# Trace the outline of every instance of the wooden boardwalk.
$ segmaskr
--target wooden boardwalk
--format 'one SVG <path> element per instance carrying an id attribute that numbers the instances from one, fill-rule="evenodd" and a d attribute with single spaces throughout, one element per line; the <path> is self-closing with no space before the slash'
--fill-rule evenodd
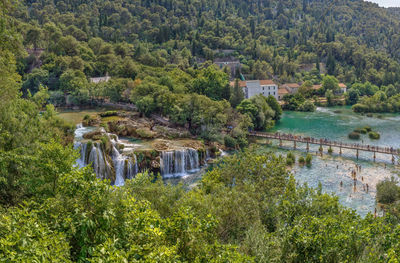
<path id="1" fill-rule="evenodd" d="M 391 147 L 384 147 L 368 145 L 361 144 L 355 143 L 353 144 L 327 140 L 328 139 L 318 139 L 310 137 L 305 137 L 293 135 L 291 134 L 275 133 L 257 132 L 253 131 L 249 133 L 249 136 L 271 139 L 280 140 L 280 146 L 282 146 L 282 141 L 292 141 L 295 150 L 297 146 L 296 143 L 306 143 L 306 150 L 309 151 L 309 145 L 312 144 L 316 145 L 320 145 L 320 151 L 322 154 L 323 146 L 334 147 L 339 148 L 339 153 L 342 154 L 342 149 L 348 149 L 355 150 L 357 159 L 358 159 L 359 155 L 359 151 L 363 151 L 370 152 L 374 153 L 374 161 L 376 158 L 376 153 L 379 153 L 391 155 L 393 164 L 395 160 L 394 157 L 400 154 L 400 149 L 395 149 Z"/>

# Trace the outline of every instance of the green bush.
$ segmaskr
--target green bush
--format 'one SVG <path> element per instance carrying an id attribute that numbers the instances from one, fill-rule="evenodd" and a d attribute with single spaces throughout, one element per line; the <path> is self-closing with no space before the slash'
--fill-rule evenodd
<path id="1" fill-rule="evenodd" d="M 361 135 L 362 134 L 366 134 L 368 131 L 364 128 L 360 130 Z"/>
<path id="2" fill-rule="evenodd" d="M 397 183 L 392 176 L 391 180 L 387 179 L 378 183 L 377 186 L 377 200 L 379 203 L 386 204 L 390 204 L 395 202 L 400 199 L 400 188 L 397 184 Z"/>
<path id="3" fill-rule="evenodd" d="M 363 129 L 359 128 L 355 128 L 357 129 L 354 129 L 354 132 L 358 133 L 362 133 L 361 130 Z"/>
<path id="4" fill-rule="evenodd" d="M 290 151 L 287 155 L 286 161 L 287 165 L 293 165 L 296 161 L 295 155 L 291 152 Z"/>
<path id="5" fill-rule="evenodd" d="M 360 139 L 360 133 L 356 132 L 352 131 L 354 132 L 352 132 L 348 135 L 349 139 L 356 140 Z"/>
<path id="6" fill-rule="evenodd" d="M 309 100 L 306 100 L 305 102 L 298 106 L 297 110 L 299 111 L 308 112 L 313 112 L 316 110 L 316 106 Z"/>
<path id="7" fill-rule="evenodd" d="M 304 163 L 305 165 L 305 158 L 302 156 L 301 156 L 298 161 L 299 161 L 299 163 L 303 165 Z"/>
<path id="8" fill-rule="evenodd" d="M 154 138 L 154 133 L 150 130 L 147 128 L 140 128 L 136 130 L 137 135 L 141 138 L 145 139 L 149 139 Z"/>
<path id="9" fill-rule="evenodd" d="M 312 162 L 312 155 L 309 153 L 308 153 L 305 159 L 307 166 L 310 166 Z"/>
<path id="10" fill-rule="evenodd" d="M 372 128 L 370 126 L 366 126 L 362 128 L 364 129 L 368 132 L 372 131 Z"/>
<path id="11" fill-rule="evenodd" d="M 331 146 L 330 146 L 328 150 L 328 153 L 331 154 L 333 153 L 333 150 Z"/>
<path id="12" fill-rule="evenodd" d="M 229 148 L 235 148 L 235 147 L 237 143 L 235 139 L 228 135 L 227 134 L 224 138 L 224 145 Z"/>
<path id="13" fill-rule="evenodd" d="M 84 120 L 89 120 L 90 119 L 90 115 L 86 114 L 83 119 Z"/>
<path id="14" fill-rule="evenodd" d="M 378 132 L 370 131 L 368 134 L 370 139 L 380 139 L 380 134 Z"/>
<path id="15" fill-rule="evenodd" d="M 107 111 L 103 113 L 100 113 L 100 116 L 103 117 L 117 116 L 118 112 L 116 111 Z"/>

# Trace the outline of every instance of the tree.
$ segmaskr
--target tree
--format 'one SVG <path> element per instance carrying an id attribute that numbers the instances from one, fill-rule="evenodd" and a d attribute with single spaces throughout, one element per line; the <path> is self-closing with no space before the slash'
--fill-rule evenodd
<path id="1" fill-rule="evenodd" d="M 274 124 L 273 120 L 275 113 L 267 103 L 265 97 L 261 95 L 257 95 L 250 99 L 246 99 L 241 102 L 237 107 L 238 111 L 243 114 L 247 114 L 252 120 L 253 125 L 256 130 L 265 130 L 269 128 Z"/>
<path id="2" fill-rule="evenodd" d="M 327 62 L 326 65 L 327 69 L 327 73 L 330 75 L 335 75 L 336 67 L 336 63 L 335 59 L 332 54 L 332 53 L 331 49 L 328 54 Z"/>
<path id="3" fill-rule="evenodd" d="M 269 95 L 266 99 L 266 100 L 268 104 L 275 113 L 273 120 L 277 121 L 280 120 L 282 113 L 282 109 L 275 97 L 271 95 Z"/>
<path id="4" fill-rule="evenodd" d="M 349 105 L 353 105 L 357 103 L 359 99 L 359 91 L 355 89 L 350 88 L 352 89 L 349 89 L 347 93 L 346 94 L 346 104 Z"/>
<path id="5" fill-rule="evenodd" d="M 333 92 L 333 93 L 338 91 L 339 89 L 339 83 L 337 79 L 333 76 L 330 76 L 328 75 L 323 78 L 322 87 L 325 92 L 329 90 Z"/>
<path id="6" fill-rule="evenodd" d="M 35 27 L 29 29 L 26 34 L 25 40 L 27 44 L 32 44 L 35 50 L 37 49 L 42 37 L 42 32 L 39 28 Z"/>
<path id="7" fill-rule="evenodd" d="M 236 106 L 240 104 L 240 103 L 244 98 L 244 94 L 242 89 L 240 86 L 240 84 L 239 79 L 236 79 L 235 82 L 231 96 L 230 101 L 232 107 L 236 108 Z"/>
<path id="8" fill-rule="evenodd" d="M 326 96 L 328 106 L 333 106 L 334 104 L 334 95 L 332 91 L 333 90 L 327 90 L 325 93 L 325 98 Z"/>

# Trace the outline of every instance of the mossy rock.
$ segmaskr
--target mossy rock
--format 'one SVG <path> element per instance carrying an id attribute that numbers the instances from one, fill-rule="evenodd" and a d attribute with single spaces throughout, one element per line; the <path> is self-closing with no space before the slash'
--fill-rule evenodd
<path id="1" fill-rule="evenodd" d="M 83 134 L 83 138 L 85 139 L 92 140 L 101 140 L 101 136 L 102 137 L 104 133 L 99 129 L 97 130 Z"/>
<path id="2" fill-rule="evenodd" d="M 155 137 L 155 133 L 150 130 L 151 129 L 145 128 L 138 128 L 140 129 L 136 129 L 136 134 L 137 134 L 139 138 L 146 139 L 151 139 Z"/>
<path id="3" fill-rule="evenodd" d="M 366 126 L 362 128 L 364 129 L 368 132 L 372 131 L 372 128 L 370 126 Z"/>
<path id="4" fill-rule="evenodd" d="M 349 139 L 355 140 L 359 140 L 360 138 L 360 133 L 356 132 L 352 131 L 354 132 L 352 132 L 348 135 Z"/>
<path id="5" fill-rule="evenodd" d="M 378 132 L 370 131 L 368 134 L 370 139 L 374 139 L 375 140 L 380 139 L 380 134 Z"/>

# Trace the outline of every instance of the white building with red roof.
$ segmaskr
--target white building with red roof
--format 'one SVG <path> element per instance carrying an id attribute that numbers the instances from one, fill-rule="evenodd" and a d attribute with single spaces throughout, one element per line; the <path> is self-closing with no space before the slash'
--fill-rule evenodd
<path id="1" fill-rule="evenodd" d="M 254 96 L 258 95 L 262 95 L 266 97 L 270 96 L 271 95 L 277 99 L 278 101 L 278 85 L 272 80 L 248 80 L 246 81 L 239 81 L 239 84 L 241 88 L 242 88 L 246 99 L 248 99 Z M 235 85 L 235 81 L 231 82 L 231 86 Z"/>

